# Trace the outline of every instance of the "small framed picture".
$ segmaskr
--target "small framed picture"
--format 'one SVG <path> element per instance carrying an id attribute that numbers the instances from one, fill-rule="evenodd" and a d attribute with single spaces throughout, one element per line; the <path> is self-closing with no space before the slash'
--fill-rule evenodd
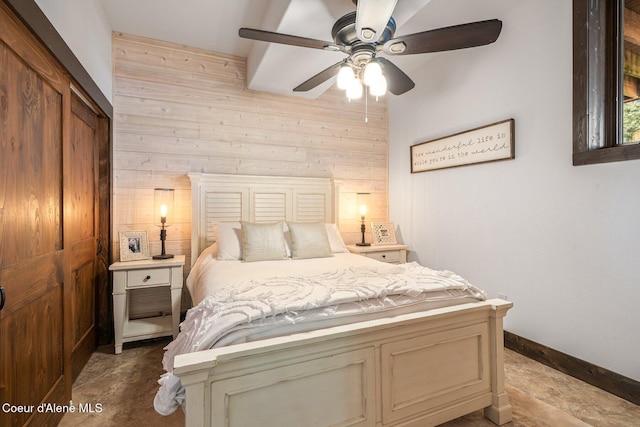
<path id="1" fill-rule="evenodd" d="M 396 238 L 395 231 L 393 223 L 371 223 L 372 230 L 374 243 L 376 245 L 397 244 Z"/>
<path id="2" fill-rule="evenodd" d="M 120 231 L 119 234 L 120 256 L 120 261 L 129 261 L 149 259 L 150 257 L 148 239 L 146 231 Z"/>

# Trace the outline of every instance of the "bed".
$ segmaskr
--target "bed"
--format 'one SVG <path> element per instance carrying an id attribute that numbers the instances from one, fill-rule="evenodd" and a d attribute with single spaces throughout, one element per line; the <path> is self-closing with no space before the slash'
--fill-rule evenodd
<path id="1" fill-rule="evenodd" d="M 170 391 L 181 391 L 172 404 L 182 403 L 187 426 L 417 426 L 436 425 L 482 408 L 486 417 L 499 425 L 511 421 L 511 408 L 504 386 L 503 319 L 512 303 L 498 299 L 485 299 L 483 292 L 451 272 L 431 270 L 413 263 L 394 266 L 346 252 L 336 227 L 338 187 L 332 179 L 199 174 L 189 174 L 192 187 L 192 269 L 186 284 L 197 305 L 189 311 L 177 339 L 168 346 L 163 363 L 168 372 L 163 378 L 156 401 L 176 397 Z M 236 246 L 223 243 L 241 227 L 244 253 L 239 260 Z M 259 236 L 271 246 L 266 256 L 262 246 L 254 251 L 247 236 Z M 301 242 L 322 240 L 321 248 Z M 233 282 L 233 290 L 216 284 Z M 281 252 L 281 233 L 285 252 Z"/>

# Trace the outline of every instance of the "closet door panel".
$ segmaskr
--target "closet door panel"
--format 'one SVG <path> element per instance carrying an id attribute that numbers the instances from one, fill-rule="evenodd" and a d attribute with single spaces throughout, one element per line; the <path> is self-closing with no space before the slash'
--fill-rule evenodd
<path id="1" fill-rule="evenodd" d="M 65 387 L 68 380 L 64 375 L 63 306 L 63 284 L 64 280 L 62 226 L 62 150 L 63 94 L 16 53 L 16 46 L 28 51 L 29 43 L 22 44 L 19 34 L 5 38 L 14 23 L 1 12 L 0 67 L 0 286 L 4 288 L 5 304 L 0 313 L 0 402 L 7 402 L 13 405 L 36 405 L 41 402 L 66 403 Z M 34 412 L 16 413 L 0 411 L 0 425 L 48 424 L 52 415 Z M 30 51 L 31 56 L 37 56 L 39 52 Z"/>
<path id="2" fill-rule="evenodd" d="M 64 194 L 65 216 L 64 216 L 66 263 L 69 269 L 68 275 L 71 283 L 68 283 L 70 310 L 67 314 L 71 319 L 69 327 L 72 339 L 72 378 L 76 378 L 96 347 L 96 285 L 95 264 L 97 248 L 97 187 L 98 183 L 97 172 L 98 149 L 97 136 L 98 119 L 91 109 L 73 93 L 71 101 L 70 137 L 64 152 L 65 166 Z"/>

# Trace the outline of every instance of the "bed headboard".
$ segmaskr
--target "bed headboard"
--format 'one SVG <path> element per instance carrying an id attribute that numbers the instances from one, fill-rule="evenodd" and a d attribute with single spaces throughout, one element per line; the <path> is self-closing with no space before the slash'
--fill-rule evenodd
<path id="1" fill-rule="evenodd" d="M 338 219 L 337 210 L 337 185 L 332 178 L 312 178 L 268 176 L 190 173 L 192 201 L 191 258 L 193 264 L 202 250 L 214 242 L 212 221 L 227 222 L 247 221 L 254 222 L 286 221 L 307 222 L 321 221 L 335 223 Z"/>

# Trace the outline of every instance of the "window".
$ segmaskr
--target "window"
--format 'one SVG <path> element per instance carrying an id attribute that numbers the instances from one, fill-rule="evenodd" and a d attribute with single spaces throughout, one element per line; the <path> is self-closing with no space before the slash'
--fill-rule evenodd
<path id="1" fill-rule="evenodd" d="M 640 0 L 626 0 L 624 5 L 623 46 L 623 85 L 622 89 L 623 101 L 623 125 L 622 144 L 635 144 L 640 143 Z"/>
<path id="2" fill-rule="evenodd" d="M 635 159 L 640 159 L 640 131 L 634 135 L 634 130 L 640 129 L 640 88 L 640 35 L 635 45 L 633 26 L 637 10 L 640 12 L 640 0 L 574 0 L 573 86 L 573 165 L 581 165 Z M 638 61 L 638 76 L 634 76 L 634 61 Z M 637 25 L 640 31 L 640 14 Z"/>

